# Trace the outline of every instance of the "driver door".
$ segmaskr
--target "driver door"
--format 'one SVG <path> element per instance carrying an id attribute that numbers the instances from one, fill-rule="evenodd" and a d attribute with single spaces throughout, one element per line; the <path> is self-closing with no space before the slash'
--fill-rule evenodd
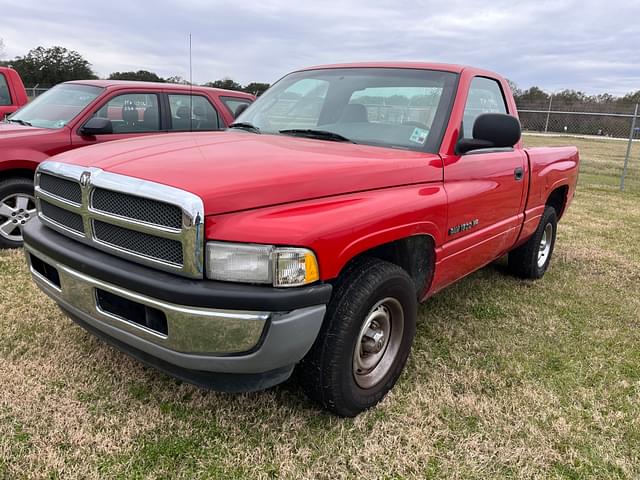
<path id="1" fill-rule="evenodd" d="M 480 149 L 446 159 L 444 170 L 444 184 L 448 199 L 448 218 L 446 238 L 442 253 L 443 263 L 442 287 L 489 263 L 505 253 L 514 245 L 523 220 L 522 211 L 525 191 L 526 167 L 525 152 L 520 148 L 507 149 Z M 483 77 L 474 77 L 471 82 L 465 107 L 462 131 L 465 138 L 471 138 L 473 122 L 481 113 L 509 113 L 499 82 L 494 79 Z"/>

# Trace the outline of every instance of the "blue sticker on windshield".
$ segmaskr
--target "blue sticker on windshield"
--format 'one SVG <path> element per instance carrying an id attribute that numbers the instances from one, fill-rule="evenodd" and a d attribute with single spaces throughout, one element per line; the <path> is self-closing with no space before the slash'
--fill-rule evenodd
<path id="1" fill-rule="evenodd" d="M 412 142 L 424 145 L 427 139 L 427 138 L 429 131 L 421 128 L 416 127 L 413 131 L 413 132 L 409 140 Z"/>

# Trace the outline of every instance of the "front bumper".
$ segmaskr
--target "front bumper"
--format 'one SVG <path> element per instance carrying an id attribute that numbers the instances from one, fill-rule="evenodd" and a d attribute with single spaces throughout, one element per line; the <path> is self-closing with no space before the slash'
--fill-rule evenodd
<path id="1" fill-rule="evenodd" d="M 204 280 L 191 280 L 160 272 L 109 255 L 79 244 L 45 227 L 36 219 L 27 224 L 23 230 L 27 258 L 34 281 L 49 296 L 54 299 L 69 316 L 82 326 L 142 361 L 190 382 L 224 391 L 245 391 L 265 388 L 284 381 L 313 344 L 320 328 L 331 292 L 331 285 L 320 285 L 296 290 L 296 296 L 281 289 L 226 284 Z M 304 297 L 305 289 L 315 303 L 310 305 Z"/>

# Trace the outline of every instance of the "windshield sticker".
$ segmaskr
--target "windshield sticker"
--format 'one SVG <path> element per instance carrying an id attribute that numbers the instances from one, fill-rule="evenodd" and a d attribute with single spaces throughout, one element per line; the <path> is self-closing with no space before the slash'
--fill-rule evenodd
<path id="1" fill-rule="evenodd" d="M 429 131 L 421 128 L 416 127 L 413 131 L 413 132 L 409 140 L 412 142 L 424 145 L 427 139 L 427 138 Z"/>

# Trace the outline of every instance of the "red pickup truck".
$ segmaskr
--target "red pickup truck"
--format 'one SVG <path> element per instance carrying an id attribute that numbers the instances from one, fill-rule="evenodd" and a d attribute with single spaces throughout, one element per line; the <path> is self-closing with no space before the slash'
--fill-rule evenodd
<path id="1" fill-rule="evenodd" d="M 221 134 L 180 134 L 115 142 L 60 155 L 40 165 L 36 175 L 37 218 L 23 227 L 27 257 L 34 280 L 75 322 L 144 362 L 193 383 L 227 391 L 259 390 L 287 380 L 296 366 L 307 395 L 335 413 L 349 417 L 376 404 L 393 386 L 405 365 L 416 329 L 417 304 L 450 284 L 507 253 L 510 271 L 523 278 L 540 279 L 548 268 L 554 246 L 557 224 L 574 196 L 579 162 L 576 147 L 523 149 L 515 104 L 504 77 L 471 67 L 420 63 L 370 63 L 317 67 L 293 72 L 276 83 Z"/>
<path id="2" fill-rule="evenodd" d="M 0 67 L 0 121 L 8 115 L 14 112 L 19 108 L 27 103 L 28 100 L 26 91 L 21 78 L 16 70 L 6 67 Z"/>
<path id="3" fill-rule="evenodd" d="M 241 92 L 195 86 L 124 81 L 98 80 L 94 81 L 73 81 L 60 84 L 38 97 L 0 124 L 0 248 L 20 247 L 22 238 L 18 227 L 35 213 L 33 190 L 33 177 L 37 165 L 53 155 L 76 148 L 125 138 L 180 131 L 208 131 L 225 129 L 233 121 L 236 110 L 254 101 L 254 96 Z M 2 97 L 2 82 L 0 77 L 0 100 Z"/>

